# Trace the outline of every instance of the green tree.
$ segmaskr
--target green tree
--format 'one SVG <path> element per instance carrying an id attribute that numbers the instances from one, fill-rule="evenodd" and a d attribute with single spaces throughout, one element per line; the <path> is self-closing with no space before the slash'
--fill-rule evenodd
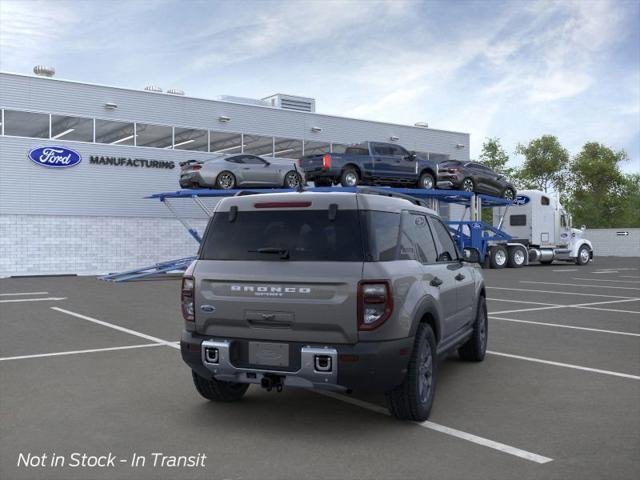
<path id="1" fill-rule="evenodd" d="M 499 138 L 495 137 L 488 137 L 483 144 L 482 149 L 479 159 L 482 164 L 505 176 L 511 176 L 515 170 L 507 165 L 510 159 L 509 156 L 501 145 Z"/>
<path id="2" fill-rule="evenodd" d="M 633 223 L 633 199 L 635 188 L 637 202 L 638 179 L 633 176 L 626 178 L 620 170 L 619 163 L 627 159 L 627 154 L 622 150 L 616 152 L 606 146 L 596 142 L 587 142 L 572 161 L 569 169 L 570 173 L 567 204 L 576 225 L 584 224 L 592 228 L 601 228 L 627 226 L 620 223 Z"/>
<path id="3" fill-rule="evenodd" d="M 518 173 L 520 184 L 527 188 L 534 188 L 548 192 L 551 188 L 560 193 L 566 189 L 567 169 L 569 162 L 569 152 L 563 148 L 556 137 L 552 135 L 544 135 L 539 138 L 534 139 L 525 145 L 519 144 L 516 149 L 516 153 L 525 156 L 525 161 Z"/>
<path id="4" fill-rule="evenodd" d="M 623 207 L 620 213 L 620 218 L 618 226 L 623 227 L 640 228 L 640 174 L 636 173 L 626 175 L 624 180 Z"/>

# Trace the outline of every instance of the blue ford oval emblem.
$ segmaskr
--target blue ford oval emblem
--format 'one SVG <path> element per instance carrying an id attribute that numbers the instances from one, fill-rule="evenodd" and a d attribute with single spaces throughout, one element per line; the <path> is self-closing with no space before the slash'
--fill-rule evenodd
<path id="1" fill-rule="evenodd" d="M 210 312 L 214 312 L 216 309 L 214 306 L 210 305 L 203 305 L 200 307 L 202 311 L 212 313 Z"/>
<path id="2" fill-rule="evenodd" d="M 528 196 L 524 195 L 517 195 L 515 200 L 514 203 L 516 205 L 524 205 L 528 203 L 529 203 L 530 199 Z"/>
<path id="3" fill-rule="evenodd" d="M 28 155 L 29 159 L 41 166 L 53 168 L 66 168 L 74 166 L 80 163 L 82 159 L 81 155 L 75 151 L 67 148 L 54 146 L 48 146 L 46 147 L 39 147 L 31 150 Z"/>

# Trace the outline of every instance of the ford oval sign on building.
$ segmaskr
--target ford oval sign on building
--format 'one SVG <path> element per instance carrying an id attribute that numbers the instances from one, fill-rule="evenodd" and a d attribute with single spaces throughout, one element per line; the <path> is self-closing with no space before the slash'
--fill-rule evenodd
<path id="1" fill-rule="evenodd" d="M 524 195 L 517 195 L 515 200 L 513 203 L 518 206 L 525 205 L 528 203 L 529 203 L 530 199 L 528 196 Z"/>
<path id="2" fill-rule="evenodd" d="M 39 165 L 52 168 L 65 168 L 72 167 L 80 163 L 82 159 L 81 155 L 75 151 L 67 148 L 47 146 L 48 147 L 39 147 L 31 150 L 28 155 L 30 160 Z"/>

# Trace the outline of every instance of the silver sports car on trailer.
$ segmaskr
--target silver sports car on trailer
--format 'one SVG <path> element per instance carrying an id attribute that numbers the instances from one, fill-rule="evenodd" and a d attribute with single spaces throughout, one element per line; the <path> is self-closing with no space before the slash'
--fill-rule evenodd
<path id="1" fill-rule="evenodd" d="M 180 163 L 181 170 L 180 175 L 180 188 L 208 188 L 231 189 L 238 187 L 274 187 L 297 188 L 303 181 L 302 173 L 297 170 L 295 160 L 279 159 L 273 159 L 267 160 L 258 156 L 247 154 L 241 154 L 230 156 L 219 156 L 210 160 L 202 161 L 192 160 Z"/>

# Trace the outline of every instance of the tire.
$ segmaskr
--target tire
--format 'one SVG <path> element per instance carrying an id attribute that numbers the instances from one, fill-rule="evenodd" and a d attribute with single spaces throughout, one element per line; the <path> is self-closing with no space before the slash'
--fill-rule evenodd
<path id="1" fill-rule="evenodd" d="M 249 387 L 249 384 L 234 383 L 218 381 L 214 379 L 207 379 L 192 371 L 193 382 L 197 391 L 203 397 L 211 401 L 224 402 L 231 402 L 240 400 L 244 395 Z"/>
<path id="2" fill-rule="evenodd" d="M 511 188 L 506 188 L 503 193 L 502 196 L 504 199 L 513 201 L 514 200 L 515 200 L 516 195 L 514 190 Z"/>
<path id="3" fill-rule="evenodd" d="M 332 182 L 328 179 L 323 178 L 319 178 L 313 181 L 316 188 L 317 187 L 328 187 L 332 186 Z"/>
<path id="4" fill-rule="evenodd" d="M 507 266 L 511 268 L 520 268 L 526 264 L 527 252 L 521 247 L 508 247 L 508 257 Z"/>
<path id="5" fill-rule="evenodd" d="M 507 263 L 508 258 L 508 254 L 507 250 L 503 245 L 497 245 L 490 248 L 490 267 L 494 269 L 501 269 L 505 267 Z"/>
<path id="6" fill-rule="evenodd" d="M 284 178 L 284 182 L 283 184 L 284 188 L 297 189 L 300 185 L 302 183 L 302 179 L 299 173 L 293 170 L 287 172 Z"/>
<path id="7" fill-rule="evenodd" d="M 216 188 L 226 190 L 235 188 L 236 184 L 236 178 L 230 171 L 224 171 L 217 175 L 216 182 Z"/>
<path id="8" fill-rule="evenodd" d="M 424 421 L 428 419 L 432 406 L 435 393 L 436 381 L 436 343 L 433 331 L 429 325 L 422 323 L 418 328 L 415 338 L 414 348 L 409 361 L 406 377 L 402 383 L 386 394 L 387 405 L 390 412 L 394 417 L 401 420 Z"/>
<path id="9" fill-rule="evenodd" d="M 485 296 L 481 296 L 480 298 L 476 315 L 476 321 L 474 325 L 473 333 L 470 339 L 457 350 L 460 358 L 465 361 L 479 362 L 484 360 L 486 352 L 488 336 L 488 320 L 486 302 Z"/>
<path id="10" fill-rule="evenodd" d="M 340 182 L 343 187 L 354 187 L 358 185 L 360 181 L 359 175 L 356 169 L 352 167 L 348 167 L 343 170 L 340 178 Z"/>
<path id="11" fill-rule="evenodd" d="M 435 181 L 434 177 L 431 173 L 425 172 L 421 174 L 421 175 L 418 182 L 418 188 L 425 189 L 434 189 L 435 187 Z"/>
<path id="12" fill-rule="evenodd" d="M 579 250 L 576 259 L 576 264 L 582 266 L 588 264 L 590 259 L 591 253 L 590 255 L 590 250 L 587 245 L 582 245 Z"/>
<path id="13" fill-rule="evenodd" d="M 461 186 L 461 190 L 469 192 L 474 192 L 475 190 L 475 184 L 472 178 L 467 177 L 462 181 Z"/>

